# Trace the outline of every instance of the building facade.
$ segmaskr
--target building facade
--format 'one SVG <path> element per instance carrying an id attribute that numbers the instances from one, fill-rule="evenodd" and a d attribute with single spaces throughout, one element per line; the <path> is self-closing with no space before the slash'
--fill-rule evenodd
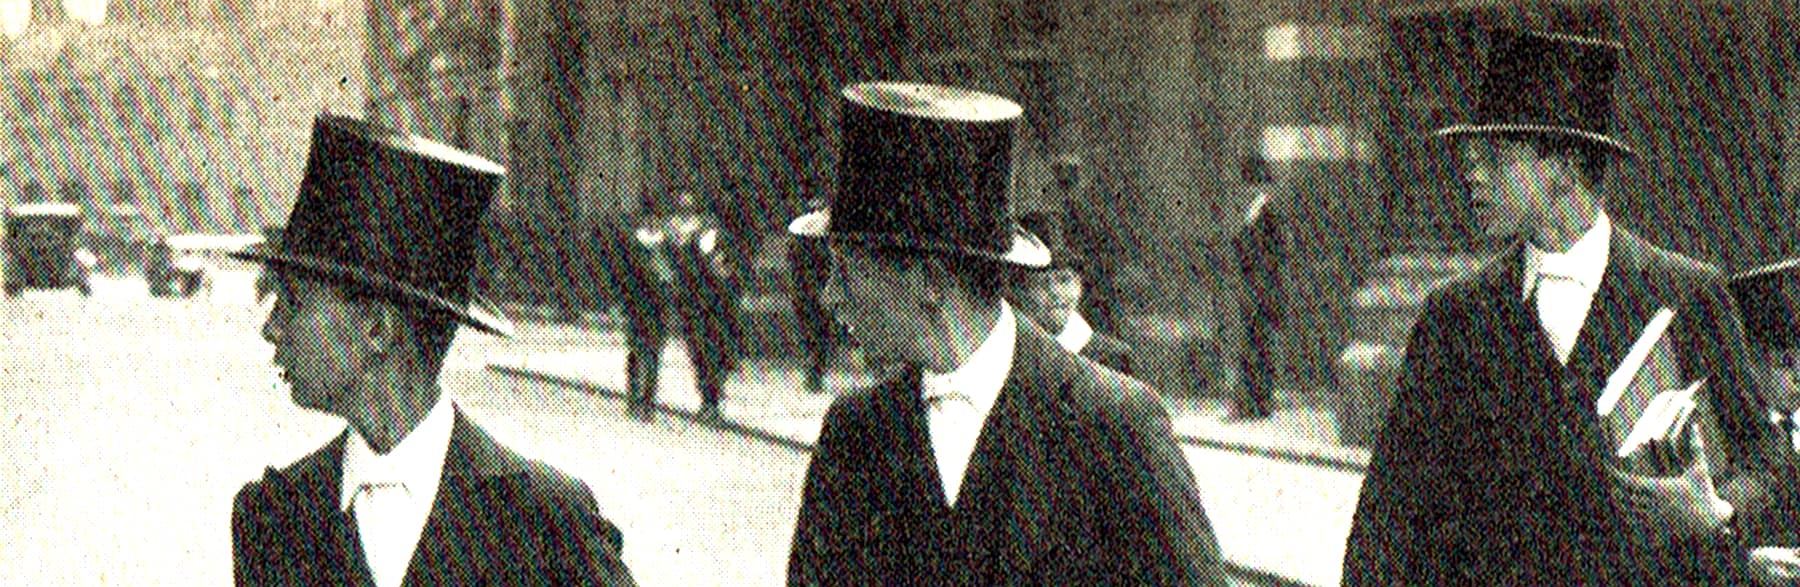
<path id="1" fill-rule="evenodd" d="M 60 200 L 82 204 L 88 211 L 88 232 L 137 240 L 181 232 L 249 232 L 284 221 L 300 178 L 313 117 L 322 110 L 354 111 L 362 102 L 361 28 L 344 25 L 344 10 L 360 13 L 360 5 L 283 0 L 209 2 L 114 2 L 103 25 L 85 26 L 47 10 L 37 15 L 23 36 L 5 46 L 0 72 L 10 93 L 0 106 L 9 140 L 0 155 L 0 192 L 6 202 Z"/>
<path id="2" fill-rule="evenodd" d="M 1055 0 L 904 0 L 813 2 L 800 0 L 435 2 L 374 0 L 369 17 L 372 92 L 392 78 L 418 89 L 377 92 L 370 106 L 424 132 L 467 142 L 512 168 L 502 221 L 555 240 L 514 238 L 498 256 L 549 256 L 589 281 L 606 278 L 603 263 L 572 265 L 589 231 L 663 202 L 676 190 L 694 190 L 757 252 L 809 196 L 829 196 L 834 188 L 835 90 L 852 81 L 896 78 L 962 85 L 1010 96 L 1026 107 L 1012 183 L 1021 207 L 1065 207 L 1097 262 L 1095 295 L 1111 300 L 1108 321 L 1151 354 L 1149 377 L 1166 390 L 1202 390 L 1230 383 L 1220 366 L 1234 352 L 1239 285 L 1225 248 L 1249 199 L 1237 176 L 1238 162 L 1253 152 L 1269 158 L 1289 200 L 1296 242 L 1289 266 L 1289 324 L 1281 344 L 1294 388 L 1325 391 L 1332 386 L 1330 364 L 1346 337 L 1346 300 L 1368 265 L 1389 254 L 1422 248 L 1483 252 L 1493 245 L 1471 240 L 1459 190 L 1440 146 L 1423 139 L 1427 132 L 1470 111 L 1468 91 L 1479 74 L 1480 27 L 1508 25 L 1609 36 L 1632 45 L 1619 89 L 1618 132 L 1646 152 L 1642 162 L 1621 168 L 1608 187 L 1616 214 L 1656 242 L 1736 270 L 1800 252 L 1785 227 L 1793 225 L 1797 171 L 1790 3 L 1633 1 Z M 433 40 L 439 21 L 472 23 L 482 41 Z M 1081 174 L 1067 190 L 1055 182 L 1057 161 L 1080 161 Z M 438 58 L 448 47 L 479 47 L 470 59 Z M 463 12 L 419 19 L 426 5 Z M 379 58 L 385 46 L 426 57 Z"/>

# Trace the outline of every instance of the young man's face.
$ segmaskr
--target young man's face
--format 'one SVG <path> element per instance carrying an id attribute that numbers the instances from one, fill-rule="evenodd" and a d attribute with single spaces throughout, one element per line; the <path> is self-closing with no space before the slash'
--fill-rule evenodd
<path id="1" fill-rule="evenodd" d="M 1527 236 L 1545 222 L 1550 206 L 1557 205 L 1555 184 L 1572 179 L 1565 176 L 1569 167 L 1566 162 L 1546 157 L 1528 143 L 1488 137 L 1473 137 L 1462 141 L 1457 146 L 1460 177 L 1466 185 L 1474 219 L 1482 234 L 1488 237 L 1506 237 Z"/>
<path id="2" fill-rule="evenodd" d="M 262 329 L 262 336 L 276 348 L 272 361 L 281 371 L 282 378 L 289 384 L 292 401 L 300 407 L 342 415 L 355 399 L 351 395 L 359 371 L 366 362 L 366 345 L 358 338 L 367 334 L 367 313 L 358 308 L 335 288 L 319 281 L 289 272 L 277 272 L 276 301 Z"/>
<path id="3" fill-rule="evenodd" d="M 862 349 L 866 359 L 874 364 L 915 363 L 923 358 L 922 349 L 931 332 L 930 294 L 922 270 L 917 267 L 901 267 L 879 261 L 856 246 L 832 244 L 831 248 L 832 270 L 821 299 L 841 323 L 848 327 L 849 336 Z"/>
<path id="4" fill-rule="evenodd" d="M 1009 297 L 1020 313 L 1030 319 L 1047 332 L 1054 334 L 1062 331 L 1079 304 L 1083 291 L 1081 276 L 1072 268 L 1060 267 L 1054 269 L 1023 272 L 1013 280 Z"/>

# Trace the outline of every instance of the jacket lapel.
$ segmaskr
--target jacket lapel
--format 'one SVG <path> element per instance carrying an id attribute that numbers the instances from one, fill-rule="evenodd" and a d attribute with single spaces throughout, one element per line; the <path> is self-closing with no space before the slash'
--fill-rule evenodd
<path id="1" fill-rule="evenodd" d="M 1029 569 L 1042 535 L 1048 499 L 1047 463 L 1043 443 L 1054 435 L 1045 419 L 1048 407 L 1042 405 L 1050 390 L 1065 384 L 1046 363 L 1051 352 L 1063 353 L 1047 335 L 1021 319 L 1011 370 L 995 405 L 980 434 L 957 509 L 974 534 L 969 536 L 997 557 L 1001 569 Z"/>
<path id="2" fill-rule="evenodd" d="M 1623 359 L 1643 328 L 1664 302 L 1656 288 L 1658 284 L 1645 273 L 1644 248 L 1636 238 L 1621 227 L 1615 227 L 1610 249 L 1608 265 L 1569 362 L 1569 372 L 1573 379 L 1572 391 L 1577 394 L 1583 406 L 1593 406 L 1611 373 Z"/>
<path id="3" fill-rule="evenodd" d="M 407 572 L 404 586 L 483 584 L 494 562 L 490 557 L 521 546 L 504 544 L 503 536 L 489 527 L 495 510 L 489 506 L 490 485 L 523 470 L 518 457 L 501 449 L 498 444 L 457 409 L 451 440 L 445 459 L 439 490 Z"/>
<path id="4" fill-rule="evenodd" d="M 1470 388 L 1480 411 L 1496 421 L 1510 421 L 1522 406 L 1517 396 L 1522 391 L 1514 382 L 1538 381 L 1556 375 L 1554 350 L 1533 308 L 1523 296 L 1523 243 L 1518 243 L 1486 265 L 1477 277 L 1478 287 L 1463 323 L 1459 336 L 1467 336 L 1454 352 L 1468 353 L 1474 371 L 1485 374 L 1487 379 Z"/>
<path id="5" fill-rule="evenodd" d="M 270 471 L 269 482 L 280 488 L 278 494 L 288 497 L 270 505 L 276 508 L 267 514 L 280 518 L 268 527 L 284 529 L 285 536 L 310 537 L 302 540 L 285 540 L 264 547 L 286 551 L 288 555 L 275 558 L 286 567 L 277 570 L 270 576 L 283 578 L 284 584 L 364 585 L 370 578 L 355 530 L 354 519 L 339 508 L 342 459 L 348 436 L 347 431 L 316 452 L 290 468 Z"/>

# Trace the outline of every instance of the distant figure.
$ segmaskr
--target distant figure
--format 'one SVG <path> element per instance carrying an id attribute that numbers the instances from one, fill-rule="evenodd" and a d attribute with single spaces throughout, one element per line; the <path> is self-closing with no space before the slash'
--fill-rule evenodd
<path id="1" fill-rule="evenodd" d="M 1245 336 L 1245 345 L 1240 361 L 1243 382 L 1239 393 L 1232 398 L 1228 413 L 1231 418 L 1259 419 L 1271 416 L 1275 407 L 1275 385 L 1271 352 L 1272 338 L 1283 322 L 1286 298 L 1282 269 L 1290 246 L 1287 221 L 1278 209 L 1286 202 L 1277 202 L 1273 180 L 1268 164 L 1260 155 L 1252 154 L 1245 159 L 1240 170 L 1243 183 L 1253 191 L 1253 198 L 1243 217 L 1241 230 L 1233 240 L 1236 259 L 1244 282 L 1245 294 L 1240 314 Z"/>
<path id="2" fill-rule="evenodd" d="M 659 283 L 668 285 L 650 297 L 658 302 L 657 318 L 643 320 L 642 341 L 633 348 L 630 370 L 636 372 L 632 394 L 633 411 L 641 416 L 653 408 L 656 391 L 656 372 L 660 367 L 660 354 L 667 331 L 663 326 L 671 313 L 680 320 L 680 336 L 684 339 L 702 402 L 700 417 L 708 419 L 720 418 L 724 384 L 735 365 L 739 343 L 735 275 L 725 254 L 724 235 L 716 218 L 701 208 L 692 192 L 677 192 L 676 213 L 638 228 L 635 237 Z"/>
<path id="3" fill-rule="evenodd" d="M 822 240 L 795 238 L 788 247 L 788 262 L 793 280 L 792 301 L 795 320 L 806 355 L 805 387 L 809 392 L 819 393 L 824 390 L 826 377 L 832 361 L 836 326 L 835 319 L 821 301 L 821 294 L 831 272 L 829 249 Z M 808 211 L 826 207 L 822 199 L 814 198 L 808 202 Z"/>
<path id="4" fill-rule="evenodd" d="M 675 268 L 667 234 L 658 217 L 646 216 L 635 226 L 626 229 L 624 235 L 607 235 L 602 237 L 625 245 L 618 257 L 625 269 L 616 281 L 619 287 L 613 294 L 626 321 L 628 399 L 630 413 L 635 418 L 647 421 L 654 420 L 654 400 L 659 379 L 661 351 L 667 336 L 668 299 L 675 287 Z"/>
<path id="5" fill-rule="evenodd" d="M 1051 252 L 1051 264 L 1043 268 L 1018 268 L 1010 271 L 1006 296 L 1020 312 L 1053 336 L 1068 351 L 1124 374 L 1132 374 L 1131 348 L 1122 341 L 1095 330 L 1078 311 L 1085 287 L 1083 270 L 1085 258 L 1075 249 L 1066 245 L 1062 222 L 1050 212 L 1037 211 L 1022 214 L 1019 219 L 1020 225 L 1043 241 Z"/>

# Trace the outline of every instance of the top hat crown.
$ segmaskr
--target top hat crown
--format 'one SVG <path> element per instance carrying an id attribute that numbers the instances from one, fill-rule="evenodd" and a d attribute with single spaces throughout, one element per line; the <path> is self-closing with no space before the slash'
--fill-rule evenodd
<path id="1" fill-rule="evenodd" d="M 1608 41 L 1563 34 L 1506 30 L 1491 31 L 1485 71 L 1476 94 L 1477 104 L 1474 120 L 1440 129 L 1433 134 L 1448 137 L 1476 134 L 1541 134 L 1575 139 L 1625 155 L 1635 155 L 1633 148 L 1610 135 L 1612 112 L 1612 87 L 1624 47 Z"/>
<path id="2" fill-rule="evenodd" d="M 850 86 L 841 92 L 841 149 L 837 190 L 827 208 L 796 218 L 788 228 L 796 236 L 878 245 L 929 252 L 970 256 L 1027 267 L 1041 267 L 1050 263 L 1050 254 L 1039 240 L 1013 223 L 1008 190 L 1013 129 L 1024 110 L 1003 97 L 966 89 L 915 83 L 873 82 Z"/>
<path id="3" fill-rule="evenodd" d="M 471 278 L 481 234 L 480 221 L 506 170 L 498 164 L 447 145 L 349 117 L 324 114 L 315 119 L 310 153 L 295 205 L 278 243 L 268 243 L 233 254 L 279 269 L 293 269 L 326 280 L 355 284 L 393 295 L 397 299 L 450 314 L 463 323 L 493 334 L 510 335 L 512 327 L 504 317 L 475 293 Z"/>

